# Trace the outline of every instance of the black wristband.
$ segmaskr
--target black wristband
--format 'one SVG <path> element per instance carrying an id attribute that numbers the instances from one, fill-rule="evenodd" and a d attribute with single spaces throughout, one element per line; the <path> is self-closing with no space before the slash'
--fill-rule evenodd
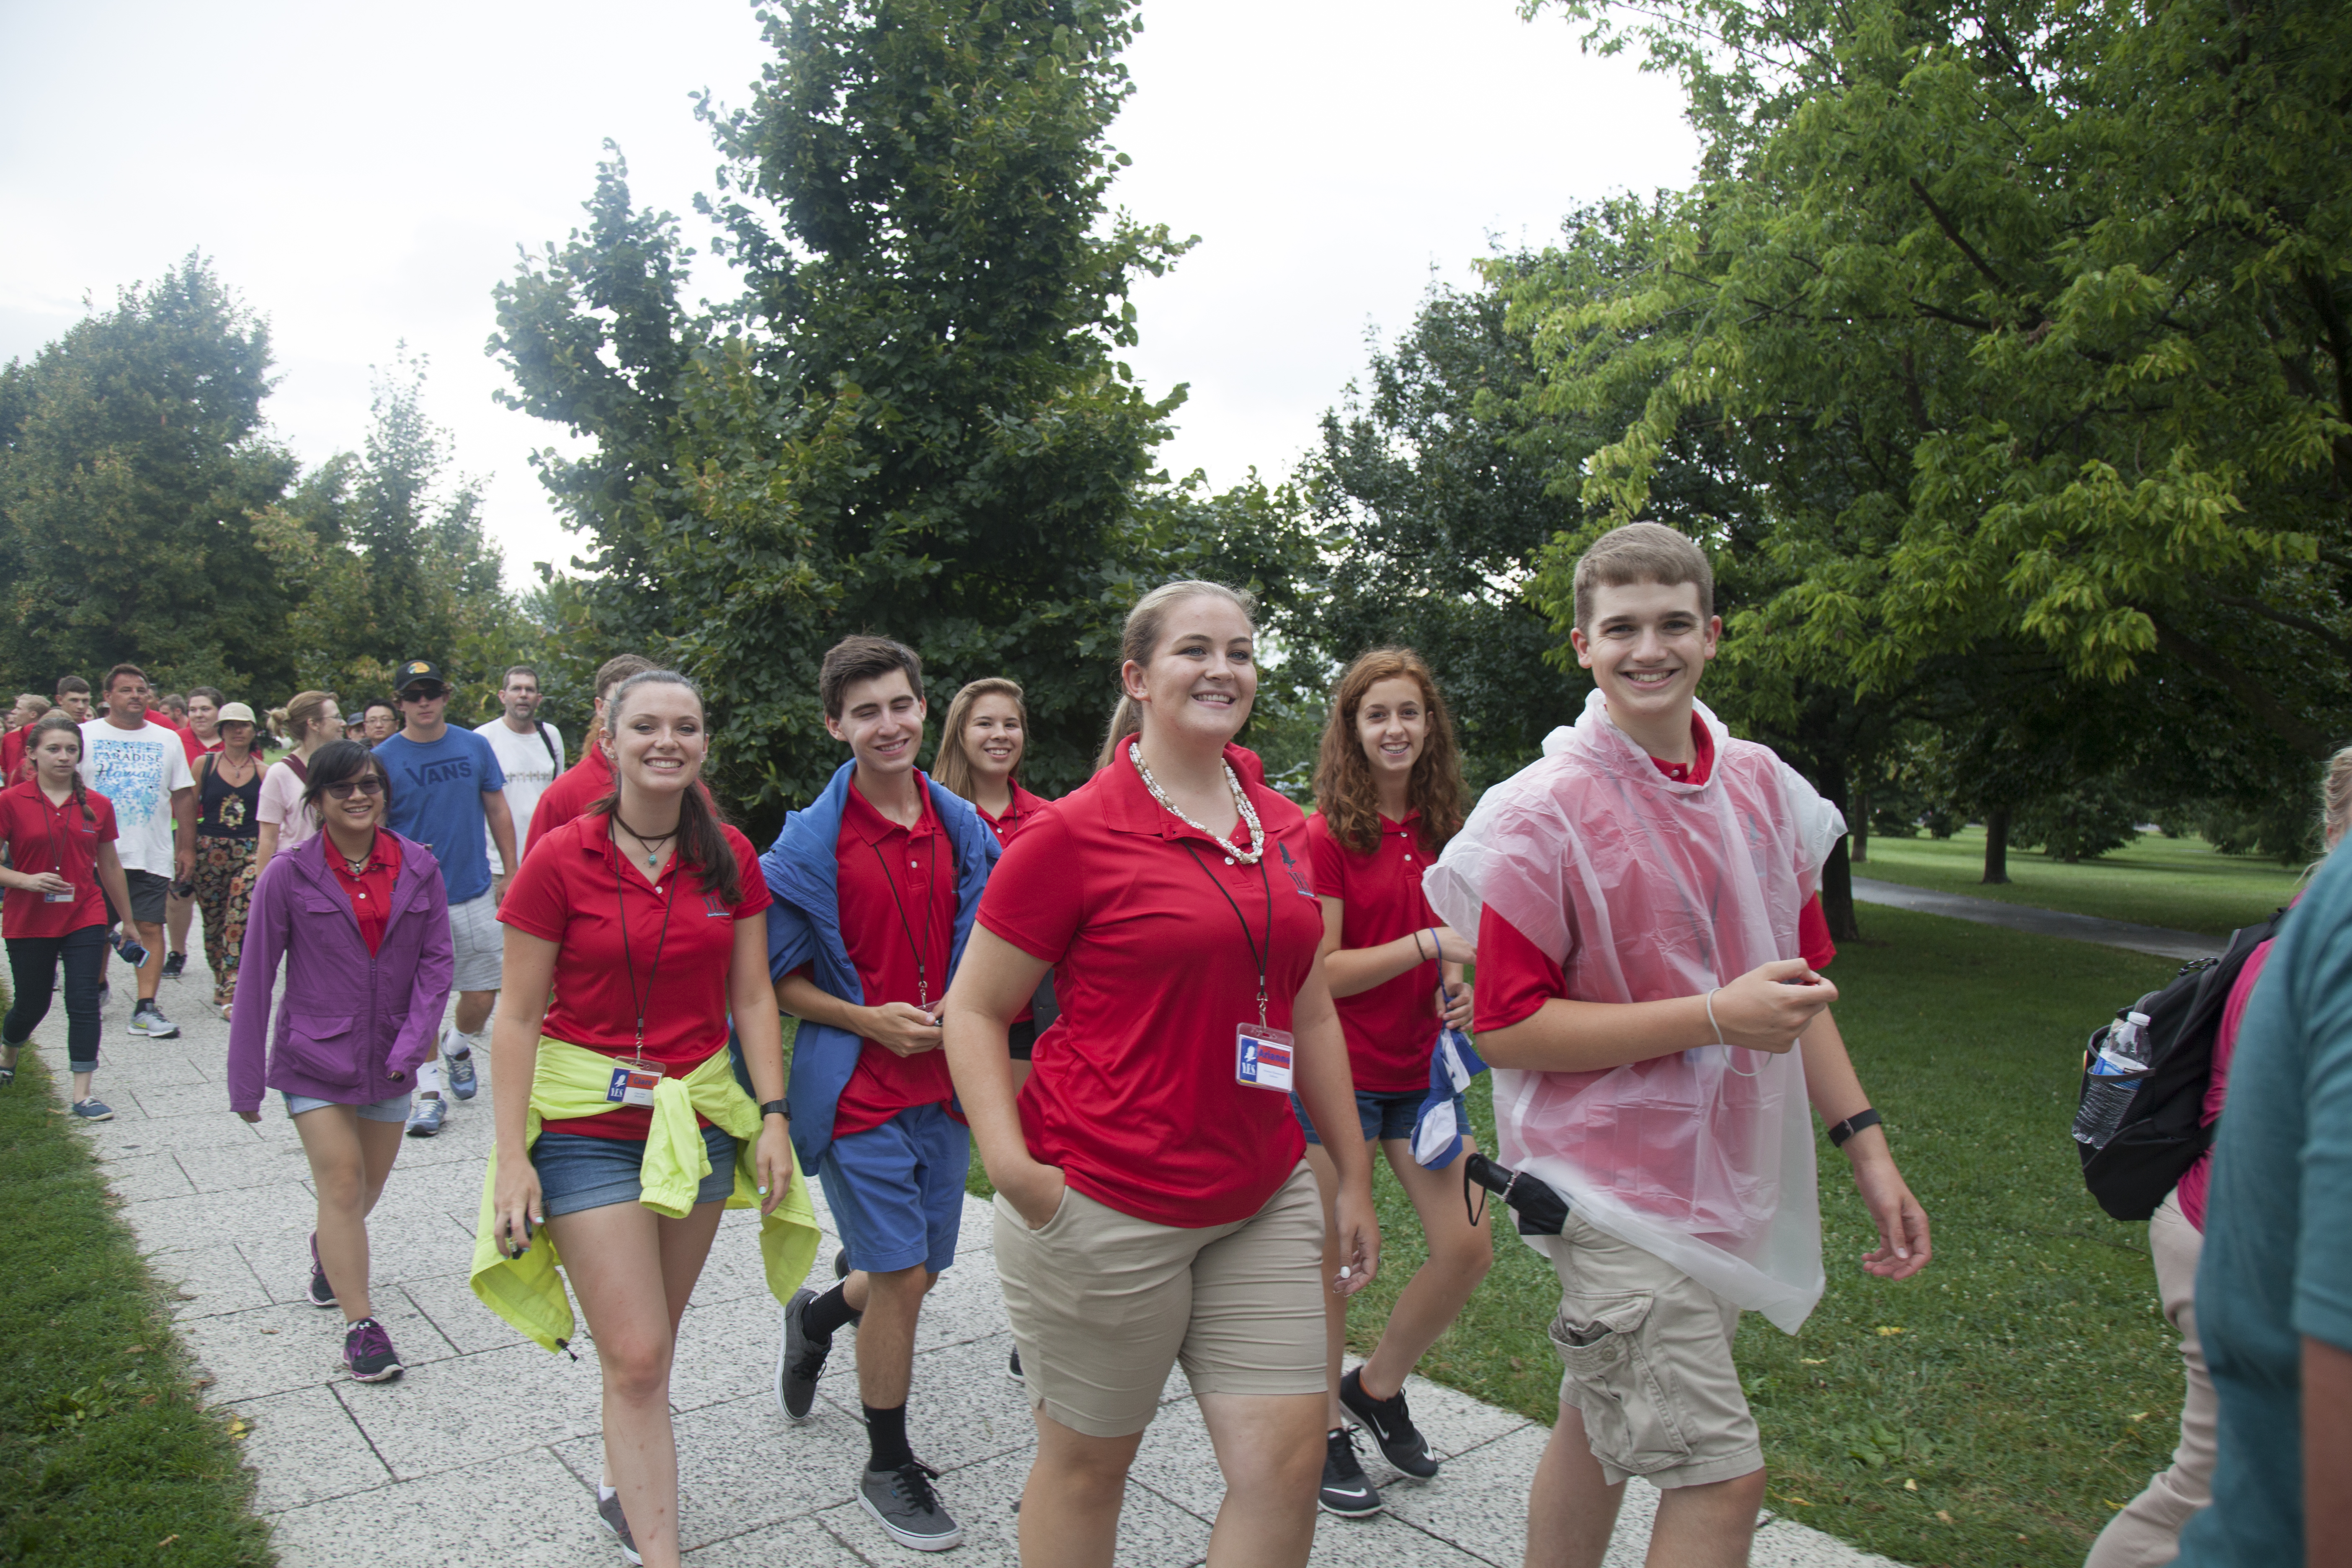
<path id="1" fill-rule="evenodd" d="M 781 1099 L 761 1103 L 759 1108 L 762 1119 L 771 1114 L 783 1117 L 789 1123 L 791 1118 L 786 1100 Z"/>
<path id="2" fill-rule="evenodd" d="M 1841 1147 L 1855 1134 L 1869 1127 L 1882 1125 L 1882 1117 L 1874 1108 L 1868 1108 L 1831 1127 L 1827 1131 L 1833 1147 Z"/>

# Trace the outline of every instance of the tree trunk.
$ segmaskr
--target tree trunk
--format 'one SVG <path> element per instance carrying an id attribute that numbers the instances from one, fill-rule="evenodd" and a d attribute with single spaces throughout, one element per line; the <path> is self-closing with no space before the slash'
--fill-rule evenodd
<path id="1" fill-rule="evenodd" d="M 1837 840 L 1821 871 L 1820 896 L 1832 939 L 1841 942 L 1859 942 L 1862 938 L 1857 923 L 1846 839 Z"/>
<path id="2" fill-rule="evenodd" d="M 2007 873 L 2006 863 L 2011 813 L 2007 807 L 1987 811 L 1985 817 L 1986 839 L 1982 883 L 1990 885 L 2008 884 L 2011 879 Z"/>
<path id="3" fill-rule="evenodd" d="M 1854 816 L 1848 824 L 1852 843 L 1851 862 L 1856 865 L 1866 864 L 1871 805 L 1868 791 L 1855 791 L 1854 795 Z"/>

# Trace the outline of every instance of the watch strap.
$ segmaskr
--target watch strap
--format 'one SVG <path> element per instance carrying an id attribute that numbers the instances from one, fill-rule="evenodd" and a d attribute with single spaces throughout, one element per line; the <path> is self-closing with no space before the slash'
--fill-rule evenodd
<path id="1" fill-rule="evenodd" d="M 1867 1128 L 1883 1124 L 1881 1114 L 1874 1108 L 1868 1108 L 1831 1127 L 1827 1131 L 1833 1147 L 1841 1147 L 1855 1134 Z"/>
<path id="2" fill-rule="evenodd" d="M 761 1103 L 759 1108 L 762 1119 L 771 1114 L 782 1116 L 788 1121 L 791 1120 L 787 1103 L 784 1100 L 780 1099 Z"/>

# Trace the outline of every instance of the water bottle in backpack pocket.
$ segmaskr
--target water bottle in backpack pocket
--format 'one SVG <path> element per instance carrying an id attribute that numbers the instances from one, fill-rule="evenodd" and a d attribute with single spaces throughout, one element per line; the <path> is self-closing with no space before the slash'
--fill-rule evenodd
<path id="1" fill-rule="evenodd" d="M 2157 994 L 2151 993 L 2092 1036 L 2086 1051 L 2085 1074 L 2072 1134 L 2077 1142 L 2094 1149 L 2104 1148 L 2121 1124 L 2150 1068 L 2153 1046 L 2147 1032 L 2151 1018 L 2143 1009 Z"/>

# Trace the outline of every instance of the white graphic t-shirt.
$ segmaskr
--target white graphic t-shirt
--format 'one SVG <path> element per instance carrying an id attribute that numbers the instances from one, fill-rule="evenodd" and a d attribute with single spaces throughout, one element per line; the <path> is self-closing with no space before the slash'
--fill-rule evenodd
<path id="1" fill-rule="evenodd" d="M 517 733 L 500 717 L 475 728 L 475 732 L 488 742 L 507 779 L 503 792 L 510 812 L 518 857 L 527 852 L 530 825 L 538 799 L 563 767 L 563 741 L 557 727 L 541 721 L 537 733 Z M 489 856 L 493 872 L 503 876 L 506 870 L 491 840 Z"/>
<path id="2" fill-rule="evenodd" d="M 87 789 L 105 796 L 114 808 L 118 825 L 117 854 L 125 871 L 135 870 L 169 878 L 175 872 L 172 793 L 194 784 L 179 733 L 150 721 L 134 730 L 120 729 L 105 720 L 91 720 L 79 726 L 84 752 L 78 769 Z"/>

